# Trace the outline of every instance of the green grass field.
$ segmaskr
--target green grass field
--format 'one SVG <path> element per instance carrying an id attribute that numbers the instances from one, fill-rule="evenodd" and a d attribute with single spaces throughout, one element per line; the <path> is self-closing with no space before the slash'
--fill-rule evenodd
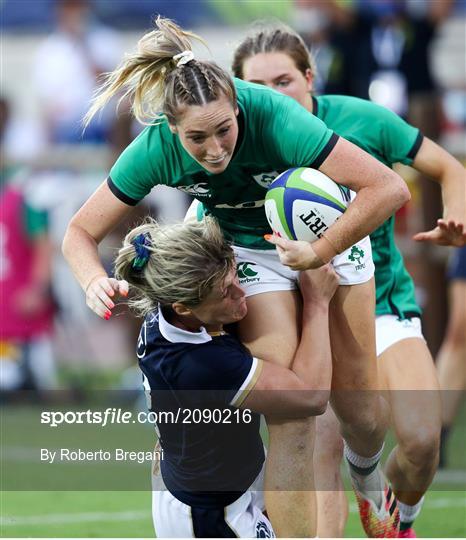
<path id="1" fill-rule="evenodd" d="M 3 523 L 1 529 L 2 537 L 85 537 L 89 538 L 108 537 L 150 537 L 154 536 L 151 520 L 149 492 L 15 492 L 3 493 L 2 506 Z M 416 531 L 420 537 L 446 537 L 461 538 L 466 536 L 466 500 L 464 492 L 454 491 L 432 491 L 427 496 L 423 512 L 416 523 Z M 349 491 L 350 515 L 346 531 L 346 537 L 360 537 L 364 536 L 356 511 L 354 495 Z"/>
<path id="2" fill-rule="evenodd" d="M 70 475 L 69 490 L 51 491 L 1 491 L 0 510 L 1 518 L 0 537 L 133 537 L 137 538 L 154 536 L 151 520 L 151 495 L 149 491 L 72 491 L 74 476 Z M 426 498 L 424 509 L 416 523 L 416 531 L 420 537 L 450 537 L 459 538 L 466 537 L 466 478 L 464 449 L 466 445 L 466 405 L 462 410 L 450 443 L 450 467 L 438 477 Z M 349 491 L 350 515 L 346 531 L 346 537 L 363 537 L 363 532 L 360 526 L 353 494 Z M 2 458 L 2 479 L 9 465 L 8 453 L 6 459 Z M 2 455 L 4 448 L 13 443 L 2 437 Z M 26 431 L 20 430 L 23 434 L 27 433 L 27 420 Z M 113 474 L 113 470 L 109 469 L 108 474 Z M 21 419 L 15 416 L 15 421 Z"/>

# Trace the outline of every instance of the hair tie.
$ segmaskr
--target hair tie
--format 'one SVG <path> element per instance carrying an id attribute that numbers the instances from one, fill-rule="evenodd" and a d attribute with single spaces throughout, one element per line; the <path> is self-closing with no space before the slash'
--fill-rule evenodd
<path id="1" fill-rule="evenodd" d="M 173 60 L 177 61 L 176 67 L 179 67 L 186 64 L 194 59 L 194 55 L 193 51 L 189 50 L 186 50 L 174 56 L 173 55 Z"/>
<path id="2" fill-rule="evenodd" d="M 134 247 L 136 252 L 136 256 L 132 263 L 132 268 L 139 271 L 143 269 L 149 260 L 151 253 L 151 251 L 147 248 L 152 247 L 152 241 L 149 233 L 141 233 L 133 239 L 131 243 Z"/>

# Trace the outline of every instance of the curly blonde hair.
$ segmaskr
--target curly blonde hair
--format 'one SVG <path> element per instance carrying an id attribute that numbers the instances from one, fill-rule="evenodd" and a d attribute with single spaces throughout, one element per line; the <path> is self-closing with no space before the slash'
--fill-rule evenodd
<path id="1" fill-rule="evenodd" d="M 160 225 L 150 217 L 141 225 L 131 230 L 126 236 L 115 261 L 115 277 L 128 281 L 132 294 L 129 304 L 139 314 L 144 316 L 148 313 L 157 310 L 158 305 L 169 306 L 178 301 L 187 307 L 194 307 L 202 303 L 215 285 L 223 280 L 234 265 L 234 254 L 230 245 L 225 239 L 215 219 L 207 216 L 203 221 L 199 222 L 193 220 L 172 225 Z M 145 246 L 148 252 L 147 260 L 143 268 L 135 268 L 134 262 L 138 255 L 134 239 L 143 234 L 148 240 Z"/>

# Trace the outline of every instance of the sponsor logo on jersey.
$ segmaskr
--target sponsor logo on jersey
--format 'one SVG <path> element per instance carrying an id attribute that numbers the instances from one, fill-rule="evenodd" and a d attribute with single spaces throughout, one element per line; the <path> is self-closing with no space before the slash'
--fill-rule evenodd
<path id="1" fill-rule="evenodd" d="M 267 188 L 270 184 L 280 173 L 276 171 L 272 171 L 268 172 L 264 172 L 257 175 L 253 175 L 254 180 L 262 187 Z"/>
<path id="2" fill-rule="evenodd" d="M 244 202 L 236 205 L 232 205 L 224 203 L 215 205 L 215 208 L 224 209 L 246 209 L 263 207 L 265 204 L 265 199 L 260 200 Z"/>
<path id="3" fill-rule="evenodd" d="M 180 185 L 182 186 L 176 186 L 179 190 L 183 191 L 191 195 L 199 197 L 211 197 L 210 187 L 208 183 L 199 183 L 191 185 L 186 186 Z"/>
<path id="4" fill-rule="evenodd" d="M 273 531 L 272 531 L 267 523 L 263 521 L 258 521 L 256 524 L 256 538 L 275 538 L 275 535 Z"/>
<path id="5" fill-rule="evenodd" d="M 360 270 L 365 269 L 366 265 L 362 260 L 364 257 L 365 252 L 361 249 L 356 245 L 352 246 L 350 254 L 347 259 L 355 263 L 355 270 Z"/>
<path id="6" fill-rule="evenodd" d="M 251 267 L 254 266 L 258 266 L 253 262 L 241 262 L 237 264 L 237 274 L 241 285 L 242 284 L 256 282 L 260 281 L 260 277 L 256 277 L 259 273 Z"/>
<path id="7" fill-rule="evenodd" d="M 299 217 L 304 224 L 308 227 L 311 232 L 319 238 L 321 237 L 324 232 L 329 228 L 325 223 L 322 218 L 317 215 L 312 209 L 307 215 L 303 213 Z"/>

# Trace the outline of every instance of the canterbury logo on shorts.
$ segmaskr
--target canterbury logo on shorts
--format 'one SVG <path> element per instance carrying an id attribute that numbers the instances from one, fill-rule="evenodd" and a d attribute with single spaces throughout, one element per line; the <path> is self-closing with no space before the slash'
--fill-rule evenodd
<path id="1" fill-rule="evenodd" d="M 245 283 L 258 282 L 260 279 L 260 277 L 255 277 L 258 276 L 258 271 L 254 268 L 258 265 L 253 262 L 241 262 L 237 264 L 237 273 L 240 283 L 241 284 Z"/>

